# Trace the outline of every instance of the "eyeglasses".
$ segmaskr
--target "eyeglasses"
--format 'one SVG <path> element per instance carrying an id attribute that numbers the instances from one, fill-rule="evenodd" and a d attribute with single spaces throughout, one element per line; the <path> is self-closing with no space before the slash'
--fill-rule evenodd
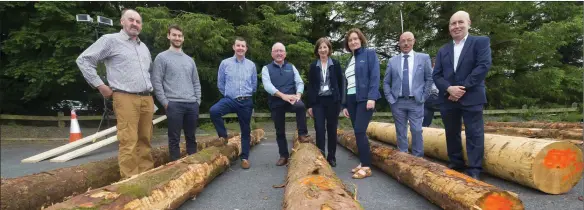
<path id="1" fill-rule="evenodd" d="M 285 50 L 279 49 L 277 50 L 272 50 L 272 52 L 285 52 Z"/>
<path id="2" fill-rule="evenodd" d="M 398 42 L 403 43 L 414 43 L 415 40 L 413 39 L 408 39 L 406 40 L 401 40 Z"/>

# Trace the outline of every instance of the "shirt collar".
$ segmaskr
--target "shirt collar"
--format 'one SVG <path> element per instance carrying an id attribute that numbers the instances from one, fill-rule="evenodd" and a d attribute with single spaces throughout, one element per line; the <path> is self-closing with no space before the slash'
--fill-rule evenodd
<path id="1" fill-rule="evenodd" d="M 129 35 L 122 29 L 120 31 L 120 33 L 119 33 L 123 40 L 132 41 L 133 41 Z M 141 43 L 141 39 L 140 41 L 139 37 L 136 37 L 136 43 L 139 44 Z"/>
<path id="2" fill-rule="evenodd" d="M 284 66 L 288 63 L 287 60 L 284 60 L 283 64 L 281 65 L 277 64 L 273 59 L 272 64 L 281 68 Z"/>
<path id="3" fill-rule="evenodd" d="M 467 32 L 467 35 L 461 40 L 460 44 L 464 44 L 467 39 L 469 34 Z M 453 44 L 456 45 L 455 40 L 453 40 Z"/>
<path id="4" fill-rule="evenodd" d="M 241 61 L 238 60 L 236 55 L 234 55 L 233 58 L 234 59 L 236 63 L 244 63 L 246 59 L 245 55 Z"/>
<path id="5" fill-rule="evenodd" d="M 405 54 L 402 52 L 401 54 L 403 58 L 404 55 L 408 55 L 412 58 L 413 58 L 415 51 L 413 50 L 412 49 L 409 53 Z"/>
<path id="6" fill-rule="evenodd" d="M 327 61 L 327 68 L 332 65 L 335 64 L 331 61 L 333 60 L 329 57 Z M 318 66 L 316 67 L 321 67 L 322 63 L 321 65 L 320 59 L 318 59 L 316 65 Z"/>

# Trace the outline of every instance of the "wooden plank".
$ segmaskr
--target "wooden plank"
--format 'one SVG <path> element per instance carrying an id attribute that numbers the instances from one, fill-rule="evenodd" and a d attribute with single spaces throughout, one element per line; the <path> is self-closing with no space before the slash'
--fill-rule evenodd
<path id="1" fill-rule="evenodd" d="M 112 133 L 116 131 L 117 130 L 116 125 L 112 127 L 107 129 L 96 133 L 86 137 L 70 143 L 64 145 L 50 150 L 33 156 L 29 157 L 20 161 L 23 163 L 35 163 L 54 156 L 78 147 L 93 141 L 96 139 Z"/>
<path id="2" fill-rule="evenodd" d="M 50 162 L 65 162 L 72 159 L 88 153 L 108 145 L 117 141 L 117 135 L 105 139 L 87 146 L 62 155 L 57 157 L 50 160 Z"/>
<path id="3" fill-rule="evenodd" d="M 103 140 L 98 142 L 84 147 L 70 152 L 57 157 L 50 160 L 50 162 L 65 162 L 98 149 L 108 145 L 117 141 L 118 141 L 117 136 L 118 135 L 116 135 Z M 166 119 L 167 118 L 166 116 L 162 116 L 153 120 L 153 124 L 156 124 Z"/>

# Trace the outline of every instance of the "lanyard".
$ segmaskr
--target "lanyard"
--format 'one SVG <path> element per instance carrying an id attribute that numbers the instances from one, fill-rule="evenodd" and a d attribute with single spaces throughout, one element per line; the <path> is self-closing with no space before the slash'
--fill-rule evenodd
<path id="1" fill-rule="evenodd" d="M 323 76 L 323 80 L 326 81 L 326 73 L 328 72 L 326 72 L 328 68 L 328 60 L 327 63 L 325 63 L 322 67 L 321 65 L 321 68 Z M 322 61 L 321 64 L 322 65 Z"/>

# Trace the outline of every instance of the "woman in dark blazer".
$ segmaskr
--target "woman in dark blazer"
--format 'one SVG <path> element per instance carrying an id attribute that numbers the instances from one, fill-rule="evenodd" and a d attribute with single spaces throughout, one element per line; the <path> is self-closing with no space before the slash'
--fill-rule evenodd
<path id="1" fill-rule="evenodd" d="M 366 134 L 367 127 L 372 118 L 376 100 L 382 96 L 379 91 L 380 77 L 380 67 L 379 60 L 374 50 L 366 48 L 367 40 L 361 31 L 355 27 L 345 34 L 345 50 L 351 52 L 352 56 L 343 74 L 344 82 L 344 89 L 342 92 L 342 100 L 343 114 L 351 120 L 355 134 L 359 157 L 361 164 L 352 170 L 354 179 L 361 179 L 371 176 L 371 154 L 368 140 Z"/>
<path id="2" fill-rule="evenodd" d="M 332 51 L 332 44 L 328 39 L 323 37 L 317 40 L 314 51 L 317 60 L 312 63 L 308 74 L 308 83 L 305 88 L 308 100 L 307 106 L 309 115 L 314 118 L 316 135 L 316 145 L 327 159 L 332 168 L 336 166 L 336 160 L 335 156 L 336 150 L 338 117 L 340 112 L 341 102 L 341 93 L 343 82 L 342 70 L 340 64 L 337 60 L 330 58 Z M 325 136 L 328 136 L 328 157 L 325 152 Z"/>

